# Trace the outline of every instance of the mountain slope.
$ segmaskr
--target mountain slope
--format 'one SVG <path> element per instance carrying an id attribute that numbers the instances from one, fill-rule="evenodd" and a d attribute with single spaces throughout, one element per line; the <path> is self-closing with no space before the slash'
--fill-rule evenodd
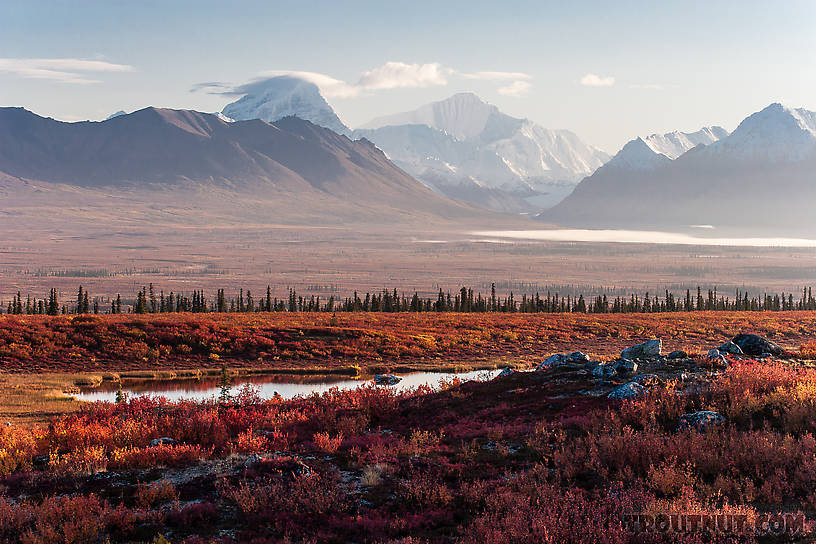
<path id="1" fill-rule="evenodd" d="M 708 145 L 695 147 L 673 160 L 657 152 L 642 139 L 632 141 L 606 165 L 582 181 L 571 195 L 556 207 L 540 215 L 541 219 L 565 225 L 586 227 L 685 228 L 690 225 L 703 224 L 757 232 L 775 228 L 782 232 L 810 233 L 816 231 L 816 223 L 811 210 L 816 190 L 816 115 L 806 110 L 796 110 L 773 104 L 747 118 L 731 134 Z"/>
<path id="2" fill-rule="evenodd" d="M 415 213 L 451 217 L 476 213 L 471 209 L 440 196 L 419 183 L 397 167 L 374 145 L 364 140 L 356 141 L 295 117 L 289 117 L 272 124 L 257 120 L 227 123 L 217 116 L 192 111 L 149 108 L 101 122 L 64 123 L 41 117 L 20 108 L 0 108 L 0 172 L 17 179 L 62 184 L 103 191 L 126 191 L 130 194 L 159 189 L 168 193 L 168 200 L 176 192 L 193 188 L 200 194 L 228 191 L 253 198 L 274 200 L 276 209 L 296 218 L 301 207 L 312 206 L 312 212 L 362 213 L 371 216 L 387 216 L 403 205 Z"/>
<path id="3" fill-rule="evenodd" d="M 485 204 L 480 195 L 491 195 L 491 199 L 503 192 L 506 198 L 498 199 L 513 211 L 530 210 L 555 204 L 578 180 L 591 173 L 609 159 L 605 153 L 584 143 L 570 131 L 546 129 L 528 120 L 514 118 L 503 113 L 495 106 L 484 102 L 472 93 L 459 93 L 445 100 L 425 105 L 413 111 L 375 119 L 354 132 L 371 140 L 380 147 L 396 162 L 417 178 L 444 194 L 455 197 L 467 193 L 473 195 L 471 200 Z"/>
<path id="4" fill-rule="evenodd" d="M 286 76 L 280 76 L 249 84 L 241 90 L 245 93 L 243 97 L 225 107 L 221 113 L 234 120 L 247 120 L 258 119 L 272 123 L 289 116 L 295 116 L 331 130 L 340 134 L 347 134 L 349 130 L 338 117 L 332 108 L 323 97 L 315 84 L 296 77 Z"/>

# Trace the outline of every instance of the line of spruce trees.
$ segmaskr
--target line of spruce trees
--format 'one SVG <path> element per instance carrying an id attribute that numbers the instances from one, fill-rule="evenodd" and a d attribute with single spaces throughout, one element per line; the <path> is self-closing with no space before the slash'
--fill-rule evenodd
<path id="1" fill-rule="evenodd" d="M 323 301 L 320 296 L 303 297 L 290 287 L 286 300 L 273 297 L 270 285 L 262 296 L 255 298 L 249 290 L 240 289 L 237 296 L 227 297 L 224 289 L 218 289 L 213 300 L 208 300 L 203 290 L 195 290 L 189 294 L 156 292 L 151 283 L 139 291 L 134 299 L 124 306 L 124 312 L 139 314 L 189 312 L 193 313 L 276 312 L 450 312 L 476 313 L 489 312 L 520 313 L 649 313 L 705 311 L 775 311 L 816 310 L 816 302 L 809 287 L 804 288 L 799 296 L 787 293 L 749 297 L 748 293 L 737 290 L 731 299 L 710 288 L 705 294 L 698 286 L 694 295 L 689 289 L 680 297 L 667 290 L 661 296 L 646 294 L 612 298 L 601 294 L 588 299 L 582 294 L 564 297 L 553 293 L 516 296 L 512 293 L 500 298 L 493 283 L 489 296 L 485 296 L 465 287 L 454 293 L 440 289 L 435 298 L 420 297 L 417 291 L 409 296 L 394 289 L 360 295 L 355 291 L 351 297 L 337 300 L 333 294 Z M 56 289 L 51 289 L 46 298 L 38 299 L 29 295 L 24 299 L 19 291 L 7 305 L 6 314 L 37 315 L 123 313 L 123 303 L 120 293 L 103 308 L 98 297 L 91 297 L 81 285 L 74 300 L 61 304 Z"/>

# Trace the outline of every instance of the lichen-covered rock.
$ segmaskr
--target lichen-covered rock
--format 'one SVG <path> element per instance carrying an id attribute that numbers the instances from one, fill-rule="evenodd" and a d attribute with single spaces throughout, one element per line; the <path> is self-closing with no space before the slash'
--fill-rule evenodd
<path id="1" fill-rule="evenodd" d="M 379 374 L 374 376 L 373 380 L 376 385 L 381 385 L 388 386 L 395 385 L 400 382 L 403 378 L 390 374 L 385 374 L 381 375 Z"/>
<path id="2" fill-rule="evenodd" d="M 726 418 L 717 412 L 711 411 L 700 411 L 692 413 L 684 414 L 679 418 L 678 430 L 687 430 L 691 429 L 700 431 L 704 431 L 714 426 L 720 425 L 726 422 Z"/>
<path id="3" fill-rule="evenodd" d="M 659 385 L 663 383 L 663 381 L 660 377 L 655 374 L 642 374 L 632 377 L 631 381 L 642 385 L 648 387 Z"/>
<path id="4" fill-rule="evenodd" d="M 613 399 L 628 399 L 638 397 L 646 392 L 646 388 L 638 383 L 634 382 L 630 382 L 617 387 L 608 394 L 608 398 Z"/>
<path id="5" fill-rule="evenodd" d="M 631 374 L 637 372 L 638 367 L 637 363 L 631 360 L 627 359 L 620 359 L 614 363 L 613 362 L 613 366 L 618 373 L 623 374 Z"/>
<path id="6" fill-rule="evenodd" d="M 730 341 L 739 346 L 744 354 L 754 356 L 759 356 L 764 353 L 768 353 L 775 356 L 779 356 L 783 354 L 784 350 L 776 344 L 756 334 L 739 334 Z"/>
<path id="7" fill-rule="evenodd" d="M 743 355 L 744 352 L 742 350 L 738 345 L 731 341 L 728 341 L 718 348 L 719 352 L 728 353 L 734 355 Z"/>
<path id="8" fill-rule="evenodd" d="M 613 365 L 605 363 L 599 363 L 596 367 L 592 369 L 591 374 L 594 378 L 606 380 L 617 374 L 617 371 Z"/>
<path id="9" fill-rule="evenodd" d="M 590 358 L 582 352 L 577 351 L 567 354 L 554 354 L 548 357 L 536 367 L 536 371 L 542 371 L 550 368 L 554 368 L 566 365 L 584 365 L 590 362 Z"/>
<path id="10" fill-rule="evenodd" d="M 620 357 L 623 359 L 642 359 L 655 358 L 661 356 L 662 342 L 660 339 L 653 339 L 622 350 Z"/>

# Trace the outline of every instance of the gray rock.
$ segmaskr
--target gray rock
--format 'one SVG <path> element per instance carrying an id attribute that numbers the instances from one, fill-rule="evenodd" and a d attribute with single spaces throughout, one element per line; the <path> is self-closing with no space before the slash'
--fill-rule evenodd
<path id="1" fill-rule="evenodd" d="M 634 382 L 630 382 L 617 387 L 606 396 L 611 399 L 628 399 L 638 397 L 646 392 L 646 388 L 638 383 Z"/>
<path id="2" fill-rule="evenodd" d="M 734 355 L 743 355 L 743 351 L 738 345 L 731 341 L 729 341 L 724 344 L 717 349 L 721 352 L 728 353 Z"/>
<path id="3" fill-rule="evenodd" d="M 747 355 L 758 356 L 764 353 L 769 353 L 775 356 L 779 356 L 783 354 L 784 350 L 776 344 L 756 334 L 737 334 L 731 341 L 741 348 L 742 352 Z"/>
<path id="4" fill-rule="evenodd" d="M 566 365 L 571 365 L 575 367 L 589 363 L 590 361 L 589 357 L 585 354 L 579 351 L 578 351 L 567 354 L 554 354 L 548 357 L 541 363 L 537 366 L 536 371 L 542 371 L 550 368 L 554 368 Z"/>
<path id="5" fill-rule="evenodd" d="M 622 359 L 647 359 L 657 357 L 661 355 L 662 345 L 662 341 L 659 339 L 653 339 L 630 347 L 623 350 L 620 355 Z"/>
<path id="6" fill-rule="evenodd" d="M 720 425 L 726 422 L 726 418 L 717 412 L 711 411 L 700 411 L 692 413 L 684 414 L 679 418 L 678 430 L 693 430 L 704 431 L 714 426 Z"/>
<path id="7" fill-rule="evenodd" d="M 575 364 L 585 364 L 590 362 L 589 356 L 584 353 L 579 351 L 576 351 L 566 355 L 566 363 Z"/>
<path id="8" fill-rule="evenodd" d="M 550 368 L 556 367 L 564 364 L 565 360 L 564 354 L 553 354 L 545 359 L 545 360 L 536 367 L 536 371 L 541 371 L 546 370 Z"/>
<path id="9" fill-rule="evenodd" d="M 616 375 L 617 371 L 613 365 L 604 363 L 602 363 L 592 369 L 591 374 L 593 377 L 604 380 L 608 379 L 615 375 Z"/>
<path id="10" fill-rule="evenodd" d="M 387 386 L 395 385 L 403 379 L 395 375 L 387 374 L 379 374 L 374 376 L 373 380 L 376 385 L 380 385 Z"/>
<path id="11" fill-rule="evenodd" d="M 500 378 L 514 374 L 515 372 L 512 368 L 508 367 L 506 367 L 499 373 L 498 373 L 494 379 L 499 378 Z"/>
<path id="12" fill-rule="evenodd" d="M 668 354 L 668 359 L 672 360 L 677 359 L 684 359 L 688 358 L 688 353 L 682 350 L 675 350 Z"/>
<path id="13" fill-rule="evenodd" d="M 618 373 L 623 374 L 629 374 L 637 372 L 638 366 L 636 362 L 626 359 L 620 359 L 613 364 L 613 366 Z"/>
<path id="14" fill-rule="evenodd" d="M 151 440 L 150 445 L 151 447 L 155 447 L 161 445 L 173 445 L 177 443 L 174 439 L 167 437 L 162 437 Z"/>
<path id="15" fill-rule="evenodd" d="M 658 385 L 663 383 L 663 380 L 658 376 L 654 374 L 642 374 L 632 378 L 631 381 L 639 384 L 645 386 L 650 387 Z"/>

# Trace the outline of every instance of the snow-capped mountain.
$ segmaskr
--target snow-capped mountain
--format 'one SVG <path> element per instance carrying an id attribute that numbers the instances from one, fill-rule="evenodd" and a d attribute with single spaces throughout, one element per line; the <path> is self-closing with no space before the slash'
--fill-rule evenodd
<path id="1" fill-rule="evenodd" d="M 702 224 L 767 234 L 775 229 L 787 235 L 792 232 L 816 234 L 816 219 L 811 211 L 816 196 L 816 112 L 773 104 L 764 109 L 747 117 L 732 133 L 708 144 L 695 146 L 672 160 L 668 153 L 659 153 L 655 150 L 675 151 L 656 145 L 653 137 L 632 140 L 608 163 L 580 182 L 573 193 L 552 209 L 539 215 L 544 220 L 570 226 L 679 229 Z M 707 133 L 706 139 L 724 133 L 714 127 L 693 134 Z M 685 135 L 691 145 L 694 139 Z M 661 146 L 666 137 L 658 139 Z"/>
<path id="2" fill-rule="evenodd" d="M 816 113 L 803 109 L 793 109 L 778 103 L 774 103 L 744 119 L 729 137 L 712 146 L 707 153 L 712 156 L 726 154 L 735 159 L 747 160 L 788 161 L 797 161 L 813 156 L 816 149 Z"/>
<path id="3" fill-rule="evenodd" d="M 707 146 L 728 136 L 728 132 L 720 126 L 703 127 L 698 132 L 686 133 L 676 131 L 663 134 L 654 134 L 644 137 L 639 137 L 630 141 L 608 162 L 606 166 L 639 170 L 645 170 L 659 167 L 700 145 Z"/>
<path id="4" fill-rule="evenodd" d="M 709 145 L 728 136 L 728 132 L 720 126 L 712 126 L 710 127 L 704 127 L 697 132 L 689 133 L 685 133 L 677 131 L 663 134 L 653 134 L 643 139 L 654 152 L 667 156 L 669 159 L 674 159 L 693 148 L 699 145 Z"/>
<path id="5" fill-rule="evenodd" d="M 233 120 L 245 120 L 258 119 L 272 123 L 289 116 L 295 116 L 341 134 L 347 134 L 349 131 L 323 97 L 315 84 L 297 77 L 287 76 L 279 76 L 249 84 L 240 90 L 245 93 L 239 100 L 227 105 L 220 113 Z"/>
<path id="6" fill-rule="evenodd" d="M 516 211 L 547 208 L 560 201 L 582 177 L 587 176 L 609 159 L 606 153 L 585 143 L 571 131 L 546 129 L 526 119 L 514 118 L 503 113 L 495 106 L 484 102 L 473 93 L 461 93 L 441 101 L 425 105 L 413 111 L 375 119 L 353 133 L 372 141 L 387 153 L 392 160 L 417 178 L 446 195 L 461 199 L 466 192 L 468 200 L 509 211 Z M 496 198 L 498 194 L 504 194 L 505 198 Z"/>

